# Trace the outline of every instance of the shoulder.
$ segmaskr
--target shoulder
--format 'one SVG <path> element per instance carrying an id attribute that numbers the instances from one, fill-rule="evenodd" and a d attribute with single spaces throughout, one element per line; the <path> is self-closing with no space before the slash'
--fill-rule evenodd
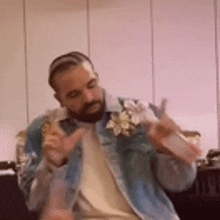
<path id="1" fill-rule="evenodd" d="M 27 132 L 27 136 L 28 134 L 30 138 L 31 137 L 34 135 L 35 136 L 36 134 L 40 134 L 45 121 L 46 115 L 42 115 L 38 117 L 33 120 L 27 128 L 26 130 Z"/>
<path id="2" fill-rule="evenodd" d="M 48 110 L 47 110 L 45 114 L 39 116 L 33 120 L 27 128 L 27 132 L 30 133 L 39 133 L 45 124 L 45 122 L 52 121 L 58 121 L 58 122 L 62 120 L 67 118 L 67 113 L 66 109 L 62 108 L 54 108 L 56 109 Z"/>
<path id="3" fill-rule="evenodd" d="M 22 171 L 26 165 L 26 164 L 30 162 L 32 157 L 37 158 L 37 155 L 40 155 L 40 151 L 42 140 L 42 136 L 41 131 L 44 123 L 45 115 L 44 117 L 43 115 L 36 118 L 31 122 L 27 128 L 21 131 L 19 131 L 16 137 L 17 141 L 16 146 L 16 159 L 17 167 L 18 167 L 20 171 Z"/>
<path id="4" fill-rule="evenodd" d="M 18 140 L 18 142 L 26 142 L 26 139 L 32 137 L 30 136 L 34 136 L 38 133 L 41 133 L 41 130 L 43 126 L 45 121 L 46 115 L 42 115 L 36 118 L 24 129 L 19 131 L 16 136 Z"/>
<path id="5" fill-rule="evenodd" d="M 122 104 L 129 101 L 130 102 L 134 102 L 135 104 L 140 103 L 142 103 L 145 107 L 149 107 L 149 105 L 150 103 L 146 101 L 144 101 L 140 99 L 133 98 L 129 97 L 124 97 L 118 96 L 120 97 L 117 97 L 120 103 L 121 101 Z"/>
<path id="6" fill-rule="evenodd" d="M 150 105 L 151 104 L 145 101 L 143 101 L 139 99 L 124 97 L 118 97 L 118 100 L 121 105 L 123 108 L 123 110 L 131 110 L 137 112 L 135 113 L 142 111 L 151 111 L 149 107 Z"/>
<path id="7" fill-rule="evenodd" d="M 116 96 L 106 91 L 105 93 L 105 97 L 106 101 L 107 111 L 112 112 L 120 112 L 124 110 L 125 110 L 125 108 L 129 106 L 130 107 L 132 108 L 133 106 L 134 108 L 139 107 L 147 108 L 149 107 L 149 103 L 148 102 L 133 98 L 128 97 Z"/>

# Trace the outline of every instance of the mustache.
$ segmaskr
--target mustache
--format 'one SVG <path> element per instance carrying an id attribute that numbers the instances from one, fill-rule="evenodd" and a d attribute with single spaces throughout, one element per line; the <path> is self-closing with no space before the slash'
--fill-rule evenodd
<path id="1" fill-rule="evenodd" d="M 94 101 L 90 103 L 86 103 L 83 108 L 82 111 L 83 112 L 84 112 L 88 109 L 95 104 L 102 104 L 102 102 L 100 101 Z"/>

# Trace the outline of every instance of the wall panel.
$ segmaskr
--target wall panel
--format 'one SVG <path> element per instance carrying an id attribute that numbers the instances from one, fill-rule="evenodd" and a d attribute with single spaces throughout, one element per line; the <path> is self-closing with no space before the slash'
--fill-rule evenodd
<path id="1" fill-rule="evenodd" d="M 27 120 L 31 121 L 40 114 L 44 113 L 46 109 L 57 107 L 58 104 L 53 97 L 53 92 L 47 83 L 49 63 L 58 55 L 74 50 L 78 50 L 90 55 L 100 76 L 102 85 L 114 94 L 142 99 L 148 101 L 152 101 L 154 90 L 152 86 L 152 59 L 151 55 L 153 51 L 156 82 L 156 104 L 160 104 L 161 97 L 165 97 L 169 99 L 168 110 L 169 114 L 174 117 L 184 129 L 197 130 L 202 134 L 202 144 L 205 156 L 209 148 L 218 148 L 217 131 L 217 108 L 216 101 L 217 90 L 215 54 L 215 41 L 214 8 L 213 1 L 205 0 L 180 1 L 168 0 L 153 0 L 153 16 L 154 20 L 153 33 L 151 32 L 150 15 L 150 0 L 123 1 L 119 0 L 108 1 L 96 0 L 86 0 L 45 0 L 37 0 L 25 1 L 25 11 L 23 11 L 23 0 L 0 0 L 0 7 L 0 155 L 0 160 L 10 160 L 14 158 L 15 134 L 27 125 Z M 219 48 L 220 25 L 219 14 L 218 17 L 217 35 Z M 25 55 L 27 56 L 27 82 L 25 78 Z M 27 53 L 25 54 L 24 39 L 27 39 Z M 220 3 L 216 0 L 218 7 L 218 15 Z M 89 10 L 87 18 L 87 5 Z M 152 33 L 155 37 L 151 40 Z M 154 45 L 152 52 L 152 41 Z M 22 20 L 25 15 L 25 22 Z"/>
<path id="2" fill-rule="evenodd" d="M 194 0 L 190 1 L 184 0 L 180 1 L 170 0 L 155 0 L 153 8 L 154 18 L 155 65 L 156 83 L 156 102 L 160 103 L 161 98 L 165 97 L 169 99 L 170 103 L 168 107 L 170 113 L 179 123 L 183 128 L 191 130 L 198 130 L 202 135 L 202 145 L 204 149 L 204 155 L 211 148 L 218 148 L 217 140 L 216 87 L 215 45 L 215 35 L 214 18 L 213 1 L 205 0 Z"/>
<path id="3" fill-rule="evenodd" d="M 25 86 L 25 62 L 24 49 L 23 26 L 23 7 L 22 0 L 1 0 L 0 3 L 0 160 L 13 160 L 15 155 L 15 142 L 16 144 L 15 136 L 18 131 L 26 127 L 27 123 L 26 105 Z"/>
<path id="4" fill-rule="evenodd" d="M 218 130 L 219 142 L 220 140 L 220 93 L 219 95 L 220 87 L 220 72 L 219 74 L 220 68 L 220 58 L 219 60 L 220 54 L 220 1 L 216 0 L 213 0 L 214 4 L 215 19 L 216 33 L 216 64 L 217 68 L 216 69 L 217 75 L 217 79 L 216 79 L 218 84 L 217 84 L 218 86 L 217 91 L 218 89 L 218 94 L 217 98 L 218 102 Z M 219 144 L 219 149 L 220 147 L 220 142 Z"/>
<path id="5" fill-rule="evenodd" d="M 87 45 L 87 25 L 86 0 L 77 0 L 73 1 L 69 0 L 55 0 L 57 1 L 49 0 L 46 1 L 42 0 L 32 0 L 26 2 L 27 37 L 28 72 L 29 88 L 29 115 L 30 121 L 40 114 L 44 113 L 46 109 L 50 109 L 58 106 L 58 104 L 53 97 L 53 92 L 50 88 L 47 82 L 48 76 L 48 68 L 50 63 L 55 57 L 67 52 L 78 50 L 87 54 L 88 50 Z"/>
<path id="6" fill-rule="evenodd" d="M 100 76 L 102 84 L 107 90 L 111 91 L 111 93 L 123 96 L 128 96 L 145 100 L 152 101 L 152 82 L 151 59 L 151 40 L 150 17 L 150 1 L 144 0 L 138 0 L 134 1 L 130 0 L 125 1 L 121 0 L 108 1 L 96 0 L 89 0 L 89 7 L 90 33 L 90 41 L 91 57 Z"/>

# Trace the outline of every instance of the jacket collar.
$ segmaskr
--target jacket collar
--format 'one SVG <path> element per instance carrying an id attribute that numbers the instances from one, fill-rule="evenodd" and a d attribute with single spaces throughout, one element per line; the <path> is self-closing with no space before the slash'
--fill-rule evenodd
<path id="1" fill-rule="evenodd" d="M 120 103 L 119 104 L 119 100 L 118 97 L 115 96 L 107 92 L 105 92 L 106 109 L 107 112 L 120 112 L 122 111 L 122 107 Z"/>

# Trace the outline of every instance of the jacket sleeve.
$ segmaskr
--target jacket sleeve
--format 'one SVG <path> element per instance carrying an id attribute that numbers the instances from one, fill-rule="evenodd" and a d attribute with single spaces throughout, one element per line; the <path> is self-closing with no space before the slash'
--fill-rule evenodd
<path id="1" fill-rule="evenodd" d="M 171 192 L 180 192 L 188 189 L 193 183 L 196 177 L 197 172 L 197 168 L 195 163 L 194 163 L 190 165 L 184 162 L 178 158 L 174 156 L 166 154 L 160 153 L 158 153 L 157 169 L 156 174 L 158 181 L 163 188 Z"/>
<path id="2" fill-rule="evenodd" d="M 194 163 L 190 165 L 186 163 L 178 158 L 172 155 L 161 153 L 157 153 L 158 157 L 157 162 L 156 176 L 159 182 L 163 188 L 169 191 L 176 192 L 180 192 L 189 188 L 193 183 L 196 177 L 197 172 L 197 168 L 195 163 Z M 162 104 L 161 104 L 160 108 L 159 108 L 152 104 L 149 104 L 149 110 L 151 109 L 155 116 L 159 119 L 164 111 L 165 111 L 165 105 Z M 162 103 L 164 102 L 164 104 L 166 103 L 165 99 Z M 181 128 L 176 125 L 179 129 Z"/>
<path id="3" fill-rule="evenodd" d="M 24 151 L 19 163 L 17 175 L 18 175 L 18 184 L 20 188 L 24 195 L 28 209 L 32 211 L 40 211 L 44 206 L 46 202 L 48 196 L 50 185 L 54 178 L 58 177 L 63 175 L 65 168 L 66 167 L 57 169 L 49 170 L 45 164 L 43 156 L 42 148 L 43 138 L 41 131 L 44 123 L 44 117 L 40 117 L 35 119 L 26 130 L 26 139 L 24 143 L 23 149 Z M 18 154 L 16 158 L 19 158 Z"/>

